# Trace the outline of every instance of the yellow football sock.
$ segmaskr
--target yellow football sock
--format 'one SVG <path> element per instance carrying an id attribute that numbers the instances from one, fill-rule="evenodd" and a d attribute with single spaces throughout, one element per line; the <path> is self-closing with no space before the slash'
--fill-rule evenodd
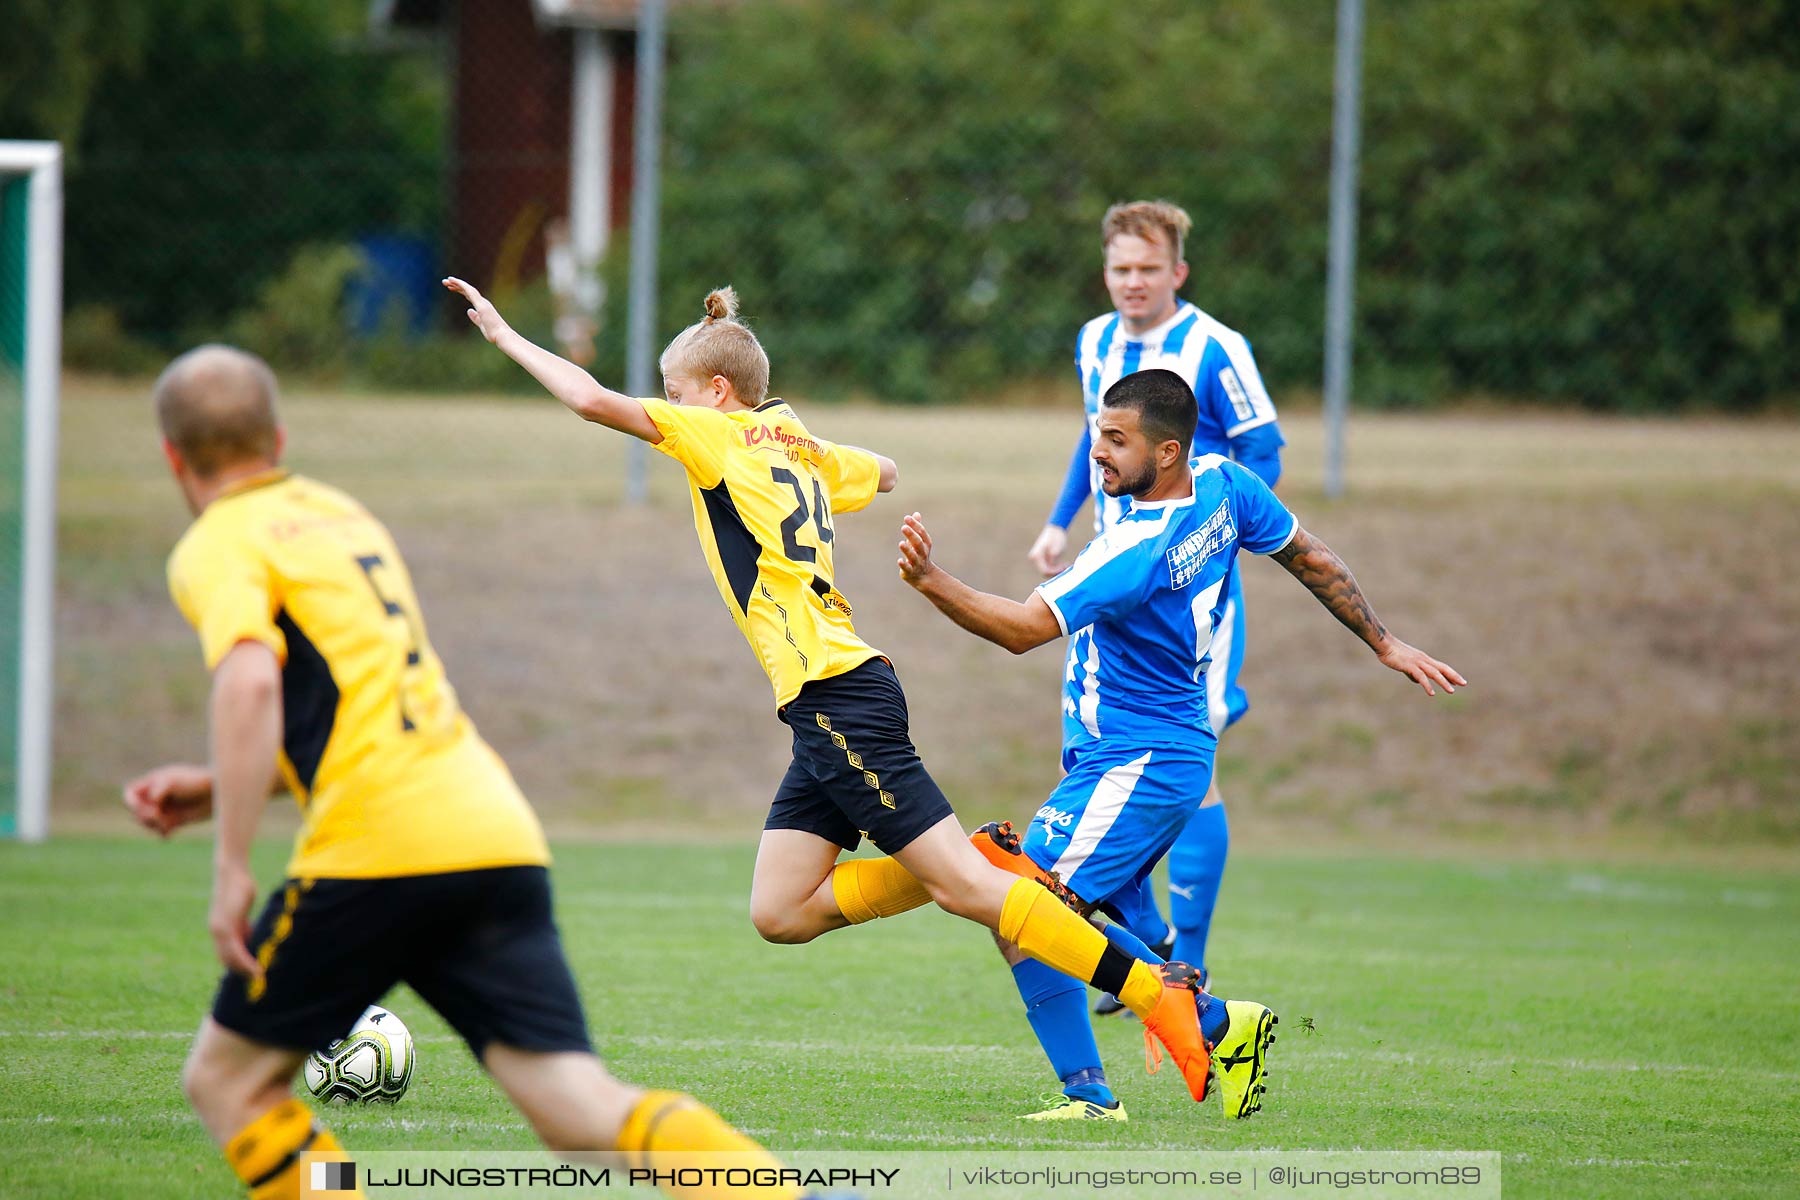
<path id="1" fill-rule="evenodd" d="M 833 895 L 842 914 L 853 924 L 896 915 L 918 908 L 930 902 L 930 897 L 924 886 L 892 857 L 842 861 L 834 867 L 830 877 Z"/>
<path id="2" fill-rule="evenodd" d="M 1160 973 L 1142 961 L 1134 959 L 1125 983 L 1116 994 L 1117 998 L 1142 1020 L 1155 1010 L 1162 997 L 1164 986 Z"/>
<path id="3" fill-rule="evenodd" d="M 1111 944 L 1101 932 L 1033 880 L 1020 879 L 1010 887 L 1003 906 L 998 932 L 1028 956 L 1115 995 L 1141 1019 L 1152 1011 L 1160 1000 L 1163 986 L 1158 973 Z"/>
<path id="4" fill-rule="evenodd" d="M 716 1166 L 755 1170 L 780 1170 L 781 1164 L 775 1157 L 694 1098 L 672 1091 L 649 1091 L 635 1106 L 619 1136 L 617 1148 L 626 1153 L 629 1165 L 672 1174 L 655 1182 L 668 1195 L 698 1200 L 798 1200 L 800 1192 L 796 1185 L 776 1184 L 748 1189 L 707 1183 L 682 1187 L 675 1173 L 684 1168 Z M 721 1153 L 729 1159 L 712 1159 Z"/>
<path id="5" fill-rule="evenodd" d="M 234 1135 L 224 1148 L 225 1157 L 246 1186 L 252 1200 L 297 1200 L 302 1195 L 301 1154 L 332 1155 L 335 1161 L 344 1161 L 343 1147 L 330 1132 L 317 1125 L 310 1110 L 298 1100 L 289 1097 Z M 363 1193 L 358 1189 L 334 1194 L 361 1198 Z"/>

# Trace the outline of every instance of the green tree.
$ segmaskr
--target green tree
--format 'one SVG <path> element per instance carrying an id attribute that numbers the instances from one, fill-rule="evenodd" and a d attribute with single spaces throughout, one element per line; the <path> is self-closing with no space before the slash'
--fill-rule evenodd
<path id="1" fill-rule="evenodd" d="M 666 190 L 665 326 L 692 320 L 705 289 L 727 278 L 740 285 L 776 356 L 777 376 L 925 401 L 992 387 L 1013 371 L 1060 371 L 1079 321 L 1101 309 L 1096 224 L 1110 201 L 1166 195 L 1195 215 L 1188 296 L 1249 335 L 1276 390 L 1319 378 L 1334 21 L 1331 5 L 1283 0 L 1164 7 L 1154 15 L 1111 3 L 774 0 L 688 14 L 675 39 Z M 1461 391 L 1497 392 L 1637 408 L 1756 403 L 1800 380 L 1800 2 L 1769 0 L 1369 0 L 1358 328 L 1359 402 L 1424 403 Z"/>
<path id="2" fill-rule="evenodd" d="M 773 345 L 782 374 L 923 401 L 994 386 L 1025 362 L 1046 373 L 1069 359 L 1076 323 L 1100 308 L 1098 218 L 1113 198 L 1165 194 L 1185 200 L 1200 223 L 1189 252 L 1212 306 L 1242 313 L 1282 306 L 1299 285 L 1268 273 L 1252 281 L 1226 267 L 1255 234 L 1220 217 L 1254 206 L 1259 228 L 1308 203 L 1282 186 L 1318 149 L 1319 134 L 1275 125 L 1257 98 L 1272 88 L 1288 89 L 1300 109 L 1324 103 L 1324 92 L 1292 83 L 1319 74 L 1294 68 L 1329 44 L 1328 31 L 1281 26 L 1266 5 L 1227 13 L 1182 11 L 1150 23 L 1104 0 L 1043 5 L 1022 0 L 951 6 L 918 0 L 851 7 L 815 1 L 744 6 L 682 26 L 673 78 L 666 202 L 671 229 L 667 270 L 670 321 L 687 317 L 710 282 L 735 280 Z M 1288 321 L 1263 321 L 1271 339 L 1292 336 Z"/>
<path id="3" fill-rule="evenodd" d="M 435 62 L 374 53 L 352 35 L 361 19 L 346 0 L 321 5 L 303 0 L 102 0 L 66 5 L 26 0 L 16 30 L 29 53 L 5 55 L 0 72 L 0 117 L 11 131 L 63 139 L 68 152 L 66 191 L 66 292 L 70 306 L 99 305 L 117 315 L 126 331 L 168 343 L 217 330 L 224 318 L 250 304 L 303 246 L 347 240 L 367 229 L 433 232 L 439 218 L 445 81 Z"/>
<path id="4" fill-rule="evenodd" d="M 1800 368 L 1800 115 L 1800 4 L 1725 0 L 1487 1 L 1478 5 L 1386 0 L 1375 5 L 1368 56 L 1361 332 L 1376 396 L 1409 403 L 1463 388 L 1578 399 L 1600 406 L 1651 409 L 1693 403 L 1743 406 L 1795 387 Z"/>

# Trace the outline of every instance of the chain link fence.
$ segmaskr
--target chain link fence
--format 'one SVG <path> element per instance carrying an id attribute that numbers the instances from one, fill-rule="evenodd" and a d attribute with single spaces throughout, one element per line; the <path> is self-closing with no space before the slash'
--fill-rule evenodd
<path id="1" fill-rule="evenodd" d="M 676 5 L 668 112 L 662 327 L 674 327 L 713 281 L 737 281 L 793 381 L 896 401 L 971 398 L 1058 376 L 1077 322 L 1102 308 L 1095 223 L 1112 199 L 1168 195 L 1195 213 L 1190 297 L 1250 334 L 1275 385 L 1309 391 L 1319 380 L 1332 39 L 1330 6 L 1265 0 L 1185 7 L 1150 23 L 1108 4 L 877 4 L 761 0 L 730 5 Z M 1639 410 L 1752 407 L 1793 399 L 1800 314 L 1800 85 L 1797 5 L 1377 1 L 1368 8 L 1361 256 L 1355 347 L 1361 405 L 1420 407 L 1475 394 Z M 548 264 L 567 243 L 575 33 L 523 0 L 487 4 L 384 4 L 338 28 L 299 5 L 254 5 L 255 26 L 158 33 L 135 66 L 94 86 L 69 157 L 68 352 L 76 365 L 134 370 L 201 336 L 231 336 L 310 376 L 432 387 L 494 387 L 510 377 L 478 354 L 462 353 L 431 282 L 448 269 L 494 285 L 549 334 Z M 603 207 L 609 226 L 625 222 L 632 97 L 631 5 L 594 5 L 607 57 Z M 621 366 L 623 237 L 613 237 L 597 347 L 603 370 Z"/>
<path id="2" fill-rule="evenodd" d="M 101 799 L 149 745 L 191 754 L 203 697 L 168 680 L 193 669 L 191 647 L 160 592 L 159 558 L 181 528 L 149 441 L 143 382 L 174 352 L 203 340 L 234 340 L 272 360 L 298 403 L 296 456 L 373 499 L 412 552 L 440 640 L 499 646 L 477 672 L 450 664 L 471 697 L 551 687 L 540 709 L 477 714 L 539 794 L 663 815 L 700 795 L 759 795 L 782 750 L 758 718 L 710 740 L 704 763 L 672 741 L 681 703 L 656 698 L 671 673 L 697 674 L 748 698 L 762 686 L 728 637 L 681 650 L 682 665 L 609 679 L 575 666 L 620 634 L 645 593 L 711 596 L 697 563 L 640 562 L 644 546 L 683 524 L 678 488 L 657 478 L 651 516 L 616 515 L 601 534 L 570 506 L 616 499 L 615 447 L 573 448 L 561 415 L 497 398 L 537 388 L 471 333 L 435 281 L 450 272 L 482 284 L 529 337 L 580 347 L 604 381 L 622 383 L 634 42 L 631 3 L 208 0 L 120 10 L 142 26 L 120 47 L 71 18 L 0 72 L 0 132 L 67 142 L 66 426 L 60 785 Z M 991 400 L 1055 414 L 1022 497 L 1002 496 L 978 460 L 961 479 L 1021 541 L 987 585 L 1017 594 L 1032 583 L 1018 560 L 1050 500 L 1078 420 L 1068 367 L 1076 327 L 1104 307 L 1097 222 L 1112 201 L 1165 196 L 1194 214 L 1187 297 L 1247 335 L 1283 411 L 1304 411 L 1321 375 L 1333 36 L 1331 4 L 1254 0 L 1145 10 L 1102 0 L 745 0 L 672 5 L 663 164 L 659 336 L 693 320 L 708 288 L 731 281 L 770 351 L 779 392 L 903 405 Z M 1793 407 L 1800 356 L 1800 5 L 1769 0 L 1368 0 L 1353 399 L 1359 409 L 1497 400 L 1646 412 Z M 967 783 L 1054 760 L 1054 662 L 1015 714 L 957 701 L 940 720 Z M 586 346 L 570 200 L 575 95 L 597 96 L 603 296 Z M 916 628 L 880 562 L 866 570 L 874 627 Z M 588 728 L 614 729 L 633 763 L 595 765 Z M 922 416 L 910 435 L 939 455 L 960 419 Z M 1787 763 L 1800 736 L 1783 717 L 1754 744 Z M 599 80 L 581 84 L 584 27 L 606 51 Z M 97 750 L 88 733 L 129 727 L 136 744 Z M 685 608 L 668 606 L 664 642 L 686 645 Z M 1492 789 L 1531 787 L 1498 771 Z"/>
<path id="3" fill-rule="evenodd" d="M 810 389 L 916 402 L 990 395 L 1060 375 L 1076 324 L 1101 308 L 1096 220 L 1114 199 L 1166 195 L 1195 214 L 1190 298 L 1249 334 L 1279 391 L 1313 390 L 1320 372 L 1332 40 L 1331 6 L 1267 0 L 1185 7 L 1150 21 L 1106 2 L 831 4 L 815 0 L 676 5 L 667 104 L 662 329 L 674 328 L 713 283 L 736 281 L 792 380 Z M 1775 4 L 1373 0 L 1369 8 L 1356 356 L 1358 404 L 1419 406 L 1476 394 L 1634 410 L 1753 406 L 1791 399 L 1800 368 L 1799 6 Z M 511 376 L 467 352 L 431 283 L 449 269 L 494 286 L 546 334 L 558 301 L 545 284 L 547 263 L 567 241 L 575 31 L 526 0 L 475 5 L 388 2 L 336 28 L 303 6 L 255 5 L 255 27 L 177 28 L 151 37 L 141 62 L 96 84 L 72 152 L 69 179 L 69 353 L 75 365 L 136 369 L 199 337 L 231 336 L 310 376 L 449 389 L 501 385 Z M 609 226 L 626 220 L 634 47 L 628 5 L 590 5 L 606 48 L 603 207 Z M 611 238 L 597 362 L 616 379 L 622 365 L 623 236 Z"/>

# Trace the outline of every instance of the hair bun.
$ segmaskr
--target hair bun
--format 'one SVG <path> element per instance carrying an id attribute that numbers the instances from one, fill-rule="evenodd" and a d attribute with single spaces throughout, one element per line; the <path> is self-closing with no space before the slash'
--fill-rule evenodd
<path id="1" fill-rule="evenodd" d="M 734 288 L 728 285 L 714 290 L 707 295 L 704 304 L 708 322 L 716 320 L 730 320 L 736 317 L 738 309 L 738 298 Z"/>

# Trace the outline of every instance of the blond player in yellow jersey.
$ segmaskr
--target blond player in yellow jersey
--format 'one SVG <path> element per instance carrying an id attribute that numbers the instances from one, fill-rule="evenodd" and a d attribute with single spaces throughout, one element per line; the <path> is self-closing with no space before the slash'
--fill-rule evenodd
<path id="1" fill-rule="evenodd" d="M 303 1155 L 340 1153 L 340 1144 L 293 1095 L 290 1083 L 308 1053 L 343 1035 L 367 1006 L 404 980 L 444 1017 L 553 1150 L 624 1150 L 668 1167 L 670 1151 L 734 1152 L 733 1162 L 775 1170 L 774 1185 L 730 1195 L 792 1200 L 800 1191 L 762 1149 L 686 1095 L 636 1089 L 610 1076 L 591 1049 L 583 1011 L 553 923 L 546 844 L 536 819 L 505 766 L 467 719 L 428 640 L 407 569 L 386 528 L 345 492 L 281 469 L 275 379 L 262 360 L 226 346 L 203 346 L 173 361 L 154 391 L 166 459 L 196 520 L 170 556 L 169 581 L 176 603 L 197 632 L 212 679 L 210 764 L 160 766 L 126 785 L 124 801 L 140 823 L 162 836 L 212 815 L 218 826 L 209 928 L 226 973 L 182 1073 L 185 1095 L 254 1199 L 298 1198 Z M 257 890 L 248 865 L 249 847 L 278 770 L 304 817 L 287 873 L 252 928 L 247 919 Z M 677 1195 L 723 1195 L 703 1187 Z"/>
<path id="2" fill-rule="evenodd" d="M 640 438 L 685 468 L 700 543 L 722 598 L 771 680 L 778 717 L 791 729 L 794 759 L 775 794 L 759 847 L 750 902 L 753 925 L 770 942 L 801 943 L 844 926 L 911 910 L 928 902 L 988 927 L 1028 955 L 1120 998 L 1169 1051 L 1196 1101 L 1205 1096 L 1210 1064 L 1197 1019 L 1198 972 L 1183 963 L 1148 965 L 1120 950 L 1043 886 L 1032 863 L 982 833 L 968 837 L 909 740 L 906 699 L 889 661 L 857 635 L 833 573 L 834 514 L 858 510 L 896 483 L 896 465 L 880 455 L 820 439 L 782 400 L 768 398 L 769 362 L 753 332 L 736 318 L 736 295 L 727 287 L 707 296 L 705 318 L 677 335 L 660 358 L 666 398 L 634 398 L 603 387 L 581 368 L 520 337 L 474 287 L 454 277 L 443 282 L 469 302 L 468 316 L 484 335 L 582 418 Z M 866 836 L 891 857 L 838 862 Z"/>

